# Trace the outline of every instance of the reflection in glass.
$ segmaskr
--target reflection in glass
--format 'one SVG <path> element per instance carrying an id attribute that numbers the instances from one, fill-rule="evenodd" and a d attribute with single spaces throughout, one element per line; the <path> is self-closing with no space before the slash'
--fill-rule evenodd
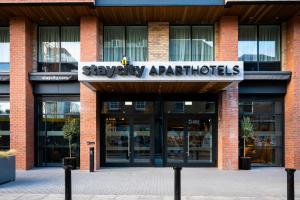
<path id="1" fill-rule="evenodd" d="M 169 102 L 165 102 L 165 113 L 196 113 L 215 113 L 215 104 L 214 102 L 200 101 L 188 101 L 190 102 L 184 101 L 167 101 Z"/>
<path id="2" fill-rule="evenodd" d="M 10 105 L 9 101 L 0 101 L 0 150 L 5 150 L 9 149 L 10 141 Z"/>
<path id="3" fill-rule="evenodd" d="M 106 152 L 106 162 L 111 163 L 115 162 L 116 163 L 126 163 L 130 161 L 130 128 L 128 120 L 124 117 L 107 117 L 105 122 Z"/>
<path id="4" fill-rule="evenodd" d="M 125 56 L 125 27 L 123 26 L 104 26 L 104 61 L 121 61 L 122 57 Z"/>
<path id="5" fill-rule="evenodd" d="M 129 59 L 133 61 L 146 61 L 147 59 L 148 54 L 147 49 L 148 42 L 147 41 L 147 27 L 145 26 L 129 26 L 127 27 L 126 28 L 126 53 Z"/>
<path id="6" fill-rule="evenodd" d="M 106 101 L 108 102 L 103 102 L 102 111 L 102 113 L 114 113 L 133 114 L 152 113 L 153 111 L 153 102 L 141 101 L 136 101 L 129 105 L 125 103 L 127 101 Z"/>
<path id="7" fill-rule="evenodd" d="M 167 120 L 167 158 L 169 163 L 173 163 L 176 162 L 176 163 L 180 162 L 184 162 L 184 124 L 182 123 L 182 119 L 178 118 L 179 119 L 171 118 Z"/>
<path id="8" fill-rule="evenodd" d="M 39 133 L 38 142 L 39 149 L 38 154 L 38 162 L 39 166 L 57 166 L 61 165 L 63 157 L 69 156 L 68 151 L 68 141 L 63 137 L 64 133 L 63 133 L 62 129 L 65 123 L 68 118 L 79 118 L 80 108 L 80 102 L 72 101 L 39 101 L 39 108 L 38 135 Z M 79 163 L 79 136 L 74 138 L 72 142 L 73 149 L 72 155 L 78 158 Z"/>
<path id="9" fill-rule="evenodd" d="M 273 98 L 273 100 L 240 100 L 240 120 L 245 116 L 249 116 L 253 124 L 254 129 L 255 133 L 255 138 L 247 141 L 246 146 L 246 155 L 250 157 L 253 164 L 260 165 L 265 165 L 282 166 L 283 138 L 283 119 L 282 106 L 283 108 L 282 100 Z M 240 150 L 241 148 L 242 144 L 240 144 Z M 275 106 L 277 107 L 275 110 Z"/>
<path id="10" fill-rule="evenodd" d="M 239 25 L 239 30 L 238 53 L 238 57 L 240 61 L 257 61 L 257 26 L 245 25 L 246 26 L 241 25 L 240 27 Z"/>
<path id="11" fill-rule="evenodd" d="M 139 122 L 134 125 L 133 124 L 134 136 L 134 162 L 143 163 L 149 163 L 150 161 L 151 156 L 150 152 L 151 142 L 150 144 L 151 138 L 151 128 L 150 124 L 137 124 L 141 122 Z"/>
<path id="12" fill-rule="evenodd" d="M 280 27 L 278 26 L 266 25 L 264 26 L 260 26 L 259 29 L 259 60 L 262 61 L 269 61 L 267 62 L 274 61 L 280 61 Z"/>
<path id="13" fill-rule="evenodd" d="M 207 163 L 212 162 L 212 124 L 211 119 L 207 119 L 203 120 L 195 118 L 189 118 L 188 121 L 188 162 L 193 163 L 205 162 Z"/>
<path id="14" fill-rule="evenodd" d="M 7 27 L 0 27 L 0 62 L 0 72 L 9 72 L 10 52 L 10 45 L 9 32 L 9 28 Z"/>
<path id="15" fill-rule="evenodd" d="M 192 60 L 195 61 L 210 61 L 214 60 L 214 55 L 213 32 L 213 26 L 193 26 L 192 29 Z"/>
<path id="16" fill-rule="evenodd" d="M 170 26 L 170 61 L 191 61 L 191 28 L 188 26 Z"/>

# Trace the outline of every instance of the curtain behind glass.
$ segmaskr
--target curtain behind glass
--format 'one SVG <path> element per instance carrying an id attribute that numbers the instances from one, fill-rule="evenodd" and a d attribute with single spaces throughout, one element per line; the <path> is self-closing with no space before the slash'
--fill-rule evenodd
<path id="1" fill-rule="evenodd" d="M 273 61 L 280 61 L 280 26 L 274 25 L 266 25 L 264 26 L 259 26 L 259 61 L 268 61 L 266 62 Z"/>
<path id="2" fill-rule="evenodd" d="M 173 61 L 190 61 L 191 59 L 191 35 L 190 30 L 191 32 L 190 26 L 171 26 L 170 29 L 170 60 Z"/>
<path id="3" fill-rule="evenodd" d="M 60 45 L 58 44 L 60 43 L 59 38 L 59 27 L 40 27 L 39 32 L 39 62 L 50 63 L 59 63 L 60 53 L 60 48 L 59 50 Z"/>
<path id="4" fill-rule="evenodd" d="M 9 36 L 9 28 L 7 27 L 0 27 L 0 62 L 4 62 L 6 63 L 10 62 L 10 50 L 9 43 L 10 45 Z"/>
<path id="5" fill-rule="evenodd" d="M 213 27 L 211 26 L 193 26 L 192 29 L 192 60 L 195 61 L 211 61 L 215 58 L 213 58 L 214 53 L 213 34 Z"/>
<path id="6" fill-rule="evenodd" d="M 245 25 L 241 25 L 240 27 L 239 25 L 238 40 L 238 59 L 241 61 L 257 61 L 257 26 Z"/>
<path id="7" fill-rule="evenodd" d="M 127 32 L 126 35 L 126 53 L 129 58 L 129 60 L 134 61 L 146 61 L 147 59 L 147 27 L 145 26 L 129 26 L 125 28 Z"/>
<path id="8" fill-rule="evenodd" d="M 105 26 L 104 29 L 104 61 L 121 61 L 122 57 L 125 56 L 125 27 L 123 26 Z"/>
<path id="9" fill-rule="evenodd" d="M 75 27 L 61 27 L 61 62 L 66 63 L 78 62 L 80 59 L 80 28 L 77 26 L 73 26 Z"/>

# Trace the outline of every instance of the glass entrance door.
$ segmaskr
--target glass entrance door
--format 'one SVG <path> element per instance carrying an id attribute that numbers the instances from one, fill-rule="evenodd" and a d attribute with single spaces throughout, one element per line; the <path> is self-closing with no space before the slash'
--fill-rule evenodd
<path id="1" fill-rule="evenodd" d="M 186 115 L 178 117 L 167 117 L 166 124 L 166 139 L 167 143 L 166 152 L 166 165 L 190 165 L 213 164 L 214 160 L 213 155 L 213 137 L 214 139 L 213 130 L 213 118 L 209 115 Z"/>

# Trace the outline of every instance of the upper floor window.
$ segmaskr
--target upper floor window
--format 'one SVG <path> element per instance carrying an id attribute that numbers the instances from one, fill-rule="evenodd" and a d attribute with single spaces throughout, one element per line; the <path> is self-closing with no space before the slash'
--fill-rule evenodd
<path id="1" fill-rule="evenodd" d="M 78 63 L 80 59 L 80 30 L 79 26 L 64 26 L 60 27 L 56 26 L 49 27 L 39 27 L 39 45 L 38 68 L 38 72 L 70 72 L 77 71 L 78 67 Z"/>
<path id="2" fill-rule="evenodd" d="M 170 45 L 169 52 L 171 61 L 210 61 L 214 60 L 214 41 L 213 26 L 170 26 Z"/>
<path id="3" fill-rule="evenodd" d="M 240 61 L 244 61 L 245 70 L 250 71 L 280 71 L 281 68 L 280 63 L 280 25 L 240 25 L 239 28 L 238 56 Z"/>
<path id="4" fill-rule="evenodd" d="M 104 61 L 121 61 L 122 57 L 126 56 L 129 60 L 134 61 L 146 61 L 148 56 L 147 37 L 147 26 L 104 26 Z"/>
<path id="5" fill-rule="evenodd" d="M 10 47 L 9 32 L 9 28 L 7 27 L 0 27 L 0 72 L 8 72 L 10 67 L 9 68 L 10 56 Z"/>

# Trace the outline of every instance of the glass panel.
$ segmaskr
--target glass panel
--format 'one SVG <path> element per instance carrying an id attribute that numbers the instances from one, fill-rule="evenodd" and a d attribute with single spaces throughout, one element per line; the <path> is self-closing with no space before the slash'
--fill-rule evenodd
<path id="1" fill-rule="evenodd" d="M 191 59 L 191 27 L 189 26 L 170 26 L 170 60 L 173 61 L 190 61 Z"/>
<path id="2" fill-rule="evenodd" d="M 69 27 L 61 27 L 61 62 L 67 64 L 63 64 L 61 70 L 62 72 L 66 72 L 77 71 L 78 67 L 77 68 L 78 64 L 77 64 L 80 60 L 80 28 L 77 26 L 73 26 Z"/>
<path id="3" fill-rule="evenodd" d="M 38 61 L 42 64 L 39 66 L 41 71 L 46 72 L 57 72 L 59 71 L 60 53 L 60 48 L 59 31 L 59 27 L 40 27 L 39 30 L 39 57 Z"/>
<path id="4" fill-rule="evenodd" d="M 129 60 L 134 61 L 146 61 L 148 52 L 147 51 L 147 27 L 145 26 L 130 26 L 126 27 L 126 29 L 127 33 L 126 34 L 126 56 L 128 56 Z"/>
<path id="5" fill-rule="evenodd" d="M 111 101 L 107 102 L 104 102 L 103 105 L 102 109 L 102 113 L 116 113 L 131 114 L 148 113 L 152 113 L 153 111 L 153 102 L 141 101 L 131 102 L 133 101 Z"/>
<path id="6" fill-rule="evenodd" d="M 239 28 L 238 39 L 239 37 L 238 44 L 238 59 L 241 61 L 257 61 L 257 26 L 241 25 Z"/>
<path id="7" fill-rule="evenodd" d="M 80 103 L 75 101 L 40 101 L 38 110 L 40 111 L 39 116 L 38 128 L 39 140 L 38 138 L 39 148 L 38 157 L 40 166 L 56 166 L 61 165 L 63 157 L 69 157 L 68 145 L 68 141 L 64 138 L 64 134 L 62 130 L 65 123 L 67 119 L 72 118 L 79 118 L 80 108 Z M 72 144 L 72 156 L 77 157 L 77 162 L 79 162 L 79 136 L 73 139 Z"/>
<path id="8" fill-rule="evenodd" d="M 192 29 L 192 60 L 195 61 L 211 61 L 215 58 L 213 58 L 214 54 L 213 33 L 213 27 L 211 26 L 193 26 Z"/>
<path id="9" fill-rule="evenodd" d="M 9 101 L 0 101 L 0 151 L 1 149 L 5 150 L 9 149 L 9 148 L 10 140 L 9 142 L 10 136 L 10 105 Z"/>
<path id="10" fill-rule="evenodd" d="M 280 26 L 274 25 L 268 25 L 264 26 L 259 26 L 259 61 L 280 61 Z"/>
<path id="11" fill-rule="evenodd" d="M 10 47 L 9 32 L 9 28 L 7 27 L 0 27 L 0 72 L 7 72 L 9 71 L 10 53 Z"/>
<path id="12" fill-rule="evenodd" d="M 149 163 L 151 158 L 151 150 L 150 152 L 151 146 L 151 126 L 150 121 L 152 120 L 142 120 L 136 117 L 133 123 L 134 139 L 134 162 L 139 163 Z"/>
<path id="13" fill-rule="evenodd" d="M 128 163 L 130 160 L 130 145 L 130 130 L 129 121 L 127 118 L 123 117 L 107 117 L 105 122 L 106 152 L 106 162 L 109 163 Z"/>
<path id="14" fill-rule="evenodd" d="M 184 156 L 185 155 L 184 148 L 184 124 L 182 119 L 181 118 L 175 119 L 177 118 L 171 118 L 167 120 L 167 158 L 169 163 L 178 163 L 184 162 Z"/>
<path id="15" fill-rule="evenodd" d="M 198 101 L 183 101 L 179 102 L 173 101 L 168 101 L 170 102 L 165 102 L 165 113 L 215 113 L 215 104 L 214 102 Z"/>
<path id="16" fill-rule="evenodd" d="M 255 138 L 246 142 L 246 156 L 250 156 L 253 164 L 260 165 L 269 165 L 282 166 L 283 137 L 283 107 L 282 100 L 276 100 L 274 97 L 274 100 L 252 100 L 254 101 L 241 100 L 240 105 L 240 120 L 245 116 L 249 116 L 253 125 L 255 133 Z M 240 147 L 242 148 L 243 145 L 241 141 Z"/>
<path id="17" fill-rule="evenodd" d="M 104 29 L 104 61 L 121 61 L 122 57 L 125 56 L 125 27 L 123 26 L 105 26 Z"/>
<path id="18" fill-rule="evenodd" d="M 199 120 L 201 119 L 193 118 L 189 118 L 188 121 L 188 152 L 188 162 L 193 163 L 207 163 L 212 162 L 212 123 L 211 119 Z"/>

